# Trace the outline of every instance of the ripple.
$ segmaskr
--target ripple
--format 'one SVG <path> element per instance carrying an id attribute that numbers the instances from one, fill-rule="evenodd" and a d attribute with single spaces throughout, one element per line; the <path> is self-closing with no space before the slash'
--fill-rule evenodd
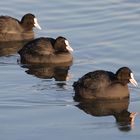
<path id="1" fill-rule="evenodd" d="M 99 138 L 108 135 L 114 138 L 114 134 L 123 139 L 122 134 L 116 131 L 116 124 L 114 118 L 108 117 L 94 117 L 77 110 L 75 106 L 77 103 L 73 101 L 73 96 L 74 92 L 72 86 L 73 82 L 86 73 L 93 70 L 102 69 L 110 70 L 115 72 L 118 67 L 125 66 L 131 67 L 137 77 L 136 78 L 140 82 L 139 52 L 139 46 L 140 42 L 139 37 L 140 27 L 139 29 L 140 21 L 140 8 L 139 10 L 140 2 L 137 0 L 106 0 L 102 1 L 96 0 L 90 1 L 92 0 L 73 0 L 69 1 L 63 0 L 58 1 L 56 0 L 39 0 L 41 1 L 33 0 L 11 0 L 10 2 L 4 1 L 0 2 L 2 15 L 8 15 L 20 19 L 25 13 L 30 12 L 36 15 L 43 30 L 35 30 L 36 37 L 44 36 L 55 37 L 60 35 L 64 36 L 70 40 L 70 44 L 74 49 L 74 62 L 70 70 L 71 77 L 70 80 L 61 82 L 54 79 L 44 79 L 38 78 L 32 75 L 28 75 L 25 71 L 27 70 L 20 67 L 16 61 L 20 57 L 16 54 L 11 55 L 8 57 L 0 57 L 0 108 L 2 112 L 0 118 L 0 122 L 3 124 L 1 129 L 6 128 L 14 128 L 15 132 L 9 132 L 5 129 L 2 139 L 13 138 L 13 134 L 17 134 L 19 138 L 28 139 L 22 136 L 29 134 L 25 132 L 25 128 L 23 123 L 26 122 L 27 128 L 27 132 L 30 132 L 30 139 L 37 139 L 36 134 L 40 131 L 39 136 L 42 135 L 42 128 L 45 133 L 43 133 L 46 138 L 46 129 L 52 134 L 47 133 L 47 137 L 50 139 L 54 133 L 54 129 L 59 128 L 59 131 L 63 130 L 68 134 L 66 137 L 75 130 L 76 135 L 80 140 L 79 135 L 84 136 L 88 136 Z M 137 88 L 129 86 L 130 90 L 130 109 L 138 111 L 140 102 L 140 98 L 139 94 L 140 88 Z M 30 122 L 33 129 L 27 127 Z M 41 130 L 34 131 L 39 126 Z M 140 123 L 138 119 L 136 119 L 136 124 Z M 103 136 L 99 136 L 101 131 L 102 131 Z M 137 127 L 135 130 L 137 136 Z M 5 127 L 5 123 L 7 123 L 7 127 Z M 47 125 L 47 129 L 43 127 Z M 12 127 L 16 125 L 17 127 Z"/>

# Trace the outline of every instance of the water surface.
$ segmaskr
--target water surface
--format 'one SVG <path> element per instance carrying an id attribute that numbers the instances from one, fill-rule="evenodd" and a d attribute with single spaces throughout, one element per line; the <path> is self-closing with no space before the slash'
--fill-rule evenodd
<path id="1" fill-rule="evenodd" d="M 122 139 L 132 139 L 136 140 L 140 138 L 139 130 L 140 128 L 140 91 L 139 87 L 136 88 L 129 85 L 131 94 L 129 103 L 124 106 L 126 111 L 131 112 L 137 112 L 134 124 L 130 125 L 124 127 L 118 124 L 114 116 L 110 112 L 106 115 L 92 114 L 91 109 L 96 112 L 97 108 L 92 106 L 89 110 L 84 108 L 79 108 L 79 103 L 73 100 L 74 92 L 72 86 L 73 82 L 86 73 L 93 70 L 100 69 L 110 70 L 115 72 L 119 67 L 126 66 L 130 67 L 133 71 L 138 82 L 140 82 L 140 70 L 139 63 L 140 41 L 139 37 L 140 29 L 140 4 L 139 0 L 106 0 L 102 1 L 96 0 L 73 0 L 69 1 L 63 0 L 42 0 L 38 1 L 16 0 L 9 1 L 0 1 L 1 11 L 1 15 L 9 15 L 19 19 L 26 13 L 30 12 L 35 14 L 43 30 L 35 30 L 37 37 L 43 36 L 56 37 L 60 35 L 65 36 L 69 41 L 74 50 L 74 62 L 72 66 L 67 69 L 66 66 L 62 71 L 63 78 L 56 77 L 55 69 L 51 67 L 45 67 L 36 74 L 37 68 L 32 73 L 29 68 L 25 68 L 18 63 L 19 57 L 16 51 L 18 45 L 16 44 L 12 47 L 13 49 L 6 52 L 7 49 L 2 48 L 0 58 L 0 130 L 0 139 L 5 140 L 23 140 L 54 139 L 69 140 L 73 139 L 77 140 L 88 139 L 107 139 L 109 138 L 113 140 Z M 113 111 L 117 112 L 116 108 L 113 108 Z M 68 75 L 68 79 L 64 77 Z"/>

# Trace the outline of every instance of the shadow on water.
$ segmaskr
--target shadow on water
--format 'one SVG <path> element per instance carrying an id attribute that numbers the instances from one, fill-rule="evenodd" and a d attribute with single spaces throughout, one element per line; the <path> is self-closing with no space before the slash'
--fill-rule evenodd
<path id="1" fill-rule="evenodd" d="M 68 63 L 66 64 L 57 65 L 51 64 L 42 64 L 24 65 L 20 66 L 27 69 L 24 71 L 28 74 L 36 76 L 37 78 L 46 79 L 53 79 L 54 77 L 55 81 L 65 81 L 69 80 L 69 76 L 68 72 L 70 68 L 71 64 L 72 63 Z"/>
<path id="2" fill-rule="evenodd" d="M 67 82 L 71 77 L 69 73 L 69 68 L 70 70 L 71 63 L 67 64 L 56 65 L 52 64 L 25 64 L 20 66 L 23 68 L 24 68 L 26 73 L 30 75 L 34 76 L 38 78 L 43 79 L 42 83 L 39 87 L 40 90 L 46 90 L 46 87 L 47 87 L 48 90 L 48 87 L 53 88 L 54 83 L 50 82 L 51 81 L 47 82 L 48 83 L 46 84 L 50 83 L 51 83 L 51 86 L 47 86 L 43 84 L 46 83 L 46 81 L 54 79 L 56 81 L 55 84 L 56 85 L 61 89 L 65 89 L 66 84 L 66 80 Z"/>
<path id="3" fill-rule="evenodd" d="M 129 99 L 125 99 L 121 100 L 110 101 L 106 100 L 96 100 L 92 101 L 86 100 L 81 100 L 78 105 L 75 106 L 82 110 L 86 113 L 91 115 L 94 116 L 98 117 L 103 116 L 113 116 L 115 118 L 117 126 L 120 131 L 122 131 L 126 132 L 131 130 L 134 126 L 134 120 L 137 113 L 135 112 L 129 112 L 128 109 L 129 103 Z M 76 98 L 75 100 L 77 101 Z"/>
<path id="4" fill-rule="evenodd" d="M 0 42 L 0 57 L 4 56 L 8 56 L 14 54 L 15 54 L 29 41 L 11 41 L 7 42 Z"/>

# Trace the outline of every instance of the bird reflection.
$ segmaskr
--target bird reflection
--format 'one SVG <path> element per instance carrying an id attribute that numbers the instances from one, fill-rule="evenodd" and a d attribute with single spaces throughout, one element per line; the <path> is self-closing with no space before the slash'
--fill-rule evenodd
<path id="1" fill-rule="evenodd" d="M 129 99 L 122 99 L 124 100 L 114 101 L 109 101 L 97 100 L 93 101 L 85 100 L 81 100 L 79 104 L 75 106 L 77 106 L 80 109 L 84 111 L 84 112 L 93 116 L 99 117 L 100 116 L 110 116 L 110 115 L 114 116 L 117 125 L 119 130 L 124 131 L 128 131 L 132 129 L 134 125 L 134 121 L 136 114 L 136 112 L 129 112 L 128 109 L 129 103 Z M 76 100 L 77 101 L 77 99 L 73 98 Z M 79 98 L 78 100 L 79 101 Z"/>
<path id="2" fill-rule="evenodd" d="M 70 69 L 71 63 L 67 64 L 59 65 L 44 64 L 40 64 L 28 65 L 25 65 L 21 66 L 27 68 L 27 70 L 25 72 L 28 74 L 33 75 L 39 78 L 44 79 L 50 79 L 54 78 L 56 82 L 57 81 L 64 81 L 69 80 L 70 77 L 68 73 L 69 69 Z M 63 85 L 58 85 L 61 86 Z"/>
<path id="3" fill-rule="evenodd" d="M 26 41 L 10 41 L 6 42 L 0 42 L 0 57 L 3 56 L 8 56 L 16 53 L 28 42 Z"/>

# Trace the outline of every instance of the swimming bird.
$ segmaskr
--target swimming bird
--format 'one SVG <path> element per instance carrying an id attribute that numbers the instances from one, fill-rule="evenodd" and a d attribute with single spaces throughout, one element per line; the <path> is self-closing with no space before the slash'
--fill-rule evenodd
<path id="1" fill-rule="evenodd" d="M 128 84 L 129 82 L 136 86 L 138 85 L 131 70 L 127 67 L 122 67 L 114 74 L 113 72 L 102 70 L 97 70 L 86 74 L 73 84 L 74 89 L 75 93 L 75 98 L 92 99 L 119 99 L 128 98 L 129 96 Z"/>
<path id="2" fill-rule="evenodd" d="M 55 39 L 54 38 L 42 37 L 35 39 L 29 42 L 18 52 L 20 55 L 21 59 L 21 63 L 29 63 L 33 64 L 42 63 L 55 64 L 64 63 L 68 63 L 72 62 L 73 58 L 72 54 L 70 52 L 74 50 L 71 48 L 67 39 L 61 36 L 60 36 Z"/>
<path id="3" fill-rule="evenodd" d="M 41 29 L 40 25 L 38 24 L 37 19 L 33 14 L 30 13 L 26 14 L 22 17 L 21 21 L 18 20 L 18 19 L 8 16 L 0 16 L 0 41 L 12 41 L 29 40 L 34 38 L 33 26 L 34 27 L 35 27 L 39 29 Z"/>

